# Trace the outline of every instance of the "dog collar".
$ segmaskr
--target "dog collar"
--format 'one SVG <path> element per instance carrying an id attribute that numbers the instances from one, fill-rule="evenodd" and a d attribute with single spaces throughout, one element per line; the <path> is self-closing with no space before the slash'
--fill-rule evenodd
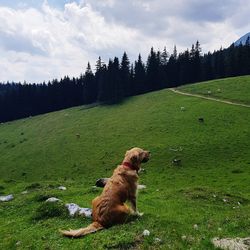
<path id="1" fill-rule="evenodd" d="M 136 170 L 137 172 L 138 169 L 130 163 L 128 162 L 123 162 L 122 165 L 131 169 L 132 170 Z"/>

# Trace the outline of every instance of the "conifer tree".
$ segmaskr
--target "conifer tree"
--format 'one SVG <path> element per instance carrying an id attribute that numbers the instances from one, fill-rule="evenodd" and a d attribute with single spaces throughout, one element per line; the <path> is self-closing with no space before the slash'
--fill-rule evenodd
<path id="1" fill-rule="evenodd" d="M 134 76 L 134 86 L 135 94 L 139 94 L 144 93 L 147 91 L 146 86 L 146 72 L 145 67 L 142 61 L 141 55 L 139 53 L 138 59 L 139 60 L 135 61 Z"/>

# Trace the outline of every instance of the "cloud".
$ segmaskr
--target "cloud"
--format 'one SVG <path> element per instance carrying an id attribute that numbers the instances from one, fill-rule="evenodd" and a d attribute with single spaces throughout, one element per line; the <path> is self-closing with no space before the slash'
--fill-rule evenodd
<path id="1" fill-rule="evenodd" d="M 15 0 L 16 5 L 7 6 L 7 1 L 4 8 L 0 3 L 0 52 L 2 57 L 0 63 L 0 81 L 14 80 L 19 81 L 39 82 L 50 79 L 63 77 L 64 75 L 77 76 L 84 71 L 88 60 L 93 66 L 99 55 L 106 61 L 115 56 L 121 56 L 123 52 L 127 51 L 131 61 L 135 60 L 140 52 L 145 60 L 151 46 L 161 50 L 165 45 L 170 52 L 175 44 L 180 52 L 199 40 L 204 51 L 218 49 L 222 46 L 227 47 L 240 36 L 250 31 L 250 26 L 247 22 L 250 8 L 250 4 L 243 0 L 216 1 L 212 0 L 178 0 L 174 1 L 148 0 L 101 0 L 61 1 L 57 0 L 39 1 L 31 2 L 26 0 L 20 1 Z"/>

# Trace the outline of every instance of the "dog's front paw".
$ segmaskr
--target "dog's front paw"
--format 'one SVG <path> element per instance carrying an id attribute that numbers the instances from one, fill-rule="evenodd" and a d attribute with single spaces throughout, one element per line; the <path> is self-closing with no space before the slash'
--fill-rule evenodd
<path id="1" fill-rule="evenodd" d="M 138 216 L 140 217 L 144 215 L 144 213 L 137 212 Z"/>
<path id="2" fill-rule="evenodd" d="M 141 212 L 137 211 L 134 213 L 135 216 L 142 217 L 144 213 L 139 213 Z"/>

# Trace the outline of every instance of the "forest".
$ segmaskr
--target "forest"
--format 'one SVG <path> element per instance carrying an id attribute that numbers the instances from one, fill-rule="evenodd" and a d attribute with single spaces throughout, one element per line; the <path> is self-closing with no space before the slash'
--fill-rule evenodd
<path id="1" fill-rule="evenodd" d="M 156 51 L 152 47 L 145 63 L 143 62 L 140 53 L 136 62 L 130 62 L 126 52 L 124 52 L 121 59 L 115 57 L 106 63 L 99 57 L 93 71 L 89 62 L 84 73 L 77 77 L 70 78 L 66 76 L 61 79 L 55 79 L 51 81 L 40 83 L 16 83 L 12 82 L 0 83 L 0 122 L 4 122 L 45 113 L 80 105 L 96 103 L 100 104 L 111 105 L 119 102 L 127 97 L 141 94 L 152 91 L 179 86 L 185 84 L 198 82 L 220 78 L 250 74 L 250 39 L 248 38 L 245 45 L 234 46 L 234 43 L 228 48 L 203 54 L 199 41 L 192 45 L 191 49 L 178 53 L 175 46 L 171 54 L 164 47 L 163 51 Z"/>

